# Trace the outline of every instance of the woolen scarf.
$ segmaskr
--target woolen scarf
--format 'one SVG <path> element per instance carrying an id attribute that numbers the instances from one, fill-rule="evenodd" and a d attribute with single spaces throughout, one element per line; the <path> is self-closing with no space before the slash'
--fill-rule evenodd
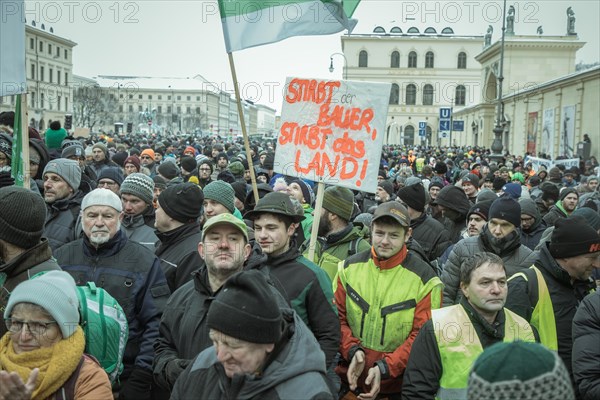
<path id="1" fill-rule="evenodd" d="M 85 336 L 80 326 L 76 330 L 69 338 L 61 340 L 51 347 L 34 350 L 16 354 L 14 350 L 10 332 L 4 335 L 0 341 L 0 370 L 5 370 L 9 372 L 17 372 L 25 384 L 31 372 L 35 368 L 39 368 L 39 374 L 36 381 L 36 386 L 31 399 L 46 399 L 62 387 L 75 370 L 80 362 L 85 346 Z"/>

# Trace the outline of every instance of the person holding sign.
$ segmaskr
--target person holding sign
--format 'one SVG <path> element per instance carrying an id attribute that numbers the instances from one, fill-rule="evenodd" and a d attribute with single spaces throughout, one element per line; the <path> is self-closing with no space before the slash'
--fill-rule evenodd
<path id="1" fill-rule="evenodd" d="M 338 265 L 338 273 L 334 285 L 335 299 L 340 320 L 342 336 L 339 351 L 343 359 L 335 370 L 343 382 L 339 398 L 354 399 L 356 393 L 359 399 L 375 399 L 379 393 L 383 397 L 397 398 L 401 393 L 403 377 L 412 345 L 420 329 L 431 317 L 431 310 L 441 306 L 442 283 L 432 268 L 405 246 L 411 234 L 410 219 L 407 209 L 397 201 L 391 201 L 378 206 L 374 214 L 372 224 L 372 248 L 350 257 Z"/>

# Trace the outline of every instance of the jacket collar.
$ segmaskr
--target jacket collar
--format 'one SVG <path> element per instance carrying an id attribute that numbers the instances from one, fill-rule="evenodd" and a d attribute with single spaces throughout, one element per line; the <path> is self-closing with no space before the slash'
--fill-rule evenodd
<path id="1" fill-rule="evenodd" d="M 200 232 L 199 224 L 196 222 L 192 223 L 188 223 L 181 226 L 170 231 L 162 232 L 155 230 L 156 235 L 159 239 L 162 245 L 169 245 L 178 241 L 191 234 L 195 234 Z"/>
<path id="2" fill-rule="evenodd" d="M 123 230 L 119 230 L 108 242 L 101 245 L 97 248 L 93 245 L 91 243 L 86 235 L 84 235 L 83 244 L 84 254 L 89 257 L 109 257 L 114 255 L 121 251 L 128 241 L 127 237 Z"/>
<path id="3" fill-rule="evenodd" d="M 0 272 L 6 273 L 9 277 L 17 275 L 22 272 L 52 258 L 52 252 L 49 246 L 48 239 L 43 237 L 39 243 L 5 264 L 0 265 Z"/>
<path id="4" fill-rule="evenodd" d="M 371 255 L 376 266 L 383 270 L 384 269 L 391 269 L 402 264 L 405 260 L 407 256 L 408 250 L 405 244 L 399 252 L 390 258 L 385 260 L 379 259 L 375 252 L 374 247 L 371 247 Z"/>

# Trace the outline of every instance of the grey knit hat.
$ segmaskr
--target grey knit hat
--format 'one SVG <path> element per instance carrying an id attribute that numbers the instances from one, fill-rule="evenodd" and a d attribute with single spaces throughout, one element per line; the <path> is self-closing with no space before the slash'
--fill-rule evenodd
<path id="1" fill-rule="evenodd" d="M 43 308 L 53 317 L 61 331 L 64 340 L 69 337 L 74 333 L 79 321 L 79 313 L 78 309 L 79 303 L 76 291 L 76 285 L 74 280 L 69 273 L 62 271 L 51 271 L 32 279 L 27 280 L 16 286 L 9 298 L 6 309 L 4 313 L 4 318 L 10 318 L 14 306 L 20 303 L 30 303 L 35 304 Z"/>
<path id="2" fill-rule="evenodd" d="M 218 180 L 211 182 L 205 186 L 203 190 L 205 199 L 209 199 L 217 202 L 221 204 L 228 209 L 229 212 L 233 214 L 235 206 L 234 203 L 235 192 L 232 186 L 228 183 L 223 181 Z"/>
<path id="3" fill-rule="evenodd" d="M 150 205 L 153 203 L 154 189 L 154 181 L 148 176 L 142 173 L 134 173 L 126 177 L 120 187 L 121 194 L 130 194 L 138 197 L 143 200 L 146 204 Z"/>
<path id="4" fill-rule="evenodd" d="M 122 212 L 122 202 L 120 198 L 115 193 L 108 189 L 102 188 L 98 188 L 88 193 L 83 199 L 81 206 L 81 212 L 91 206 L 109 206 L 113 208 L 118 212 Z"/>
<path id="5" fill-rule="evenodd" d="M 59 158 L 51 161 L 45 166 L 43 173 L 43 177 L 48 173 L 54 173 L 58 175 L 75 191 L 78 189 L 81 181 L 81 170 L 77 161 L 72 160 L 63 158 Z"/>

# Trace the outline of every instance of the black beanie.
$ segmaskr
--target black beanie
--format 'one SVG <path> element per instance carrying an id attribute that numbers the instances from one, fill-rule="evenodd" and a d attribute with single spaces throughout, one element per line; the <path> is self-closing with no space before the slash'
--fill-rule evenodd
<path id="1" fill-rule="evenodd" d="M 250 270 L 237 273 L 227 280 L 211 304 L 207 317 L 207 326 L 231 337 L 252 343 L 263 344 L 277 343 L 281 337 L 282 329 L 282 316 L 272 290 L 264 274 L 256 270 Z"/>
<path id="2" fill-rule="evenodd" d="M 559 197 L 559 189 L 556 185 L 549 182 L 545 182 L 539 187 L 542 191 L 542 197 L 541 195 L 542 200 L 553 200 L 554 202 L 558 201 Z"/>
<path id="3" fill-rule="evenodd" d="M 196 171 L 197 165 L 195 158 L 187 156 L 185 156 L 180 159 L 180 165 L 182 169 L 190 173 L 192 173 Z"/>
<path id="4" fill-rule="evenodd" d="M 507 221 L 511 223 L 516 227 L 519 227 L 521 224 L 521 209 L 520 205 L 517 201 L 512 198 L 508 196 L 504 196 L 495 200 L 492 204 L 490 208 L 488 216 L 488 220 L 495 218 Z"/>
<path id="5" fill-rule="evenodd" d="M 168 216 L 180 222 L 186 223 L 195 221 L 201 214 L 202 206 L 204 199 L 204 195 L 201 189 L 193 183 L 188 182 L 170 186 L 163 190 L 158 197 L 158 201 L 161 207 Z"/>
<path id="6" fill-rule="evenodd" d="M 424 187 L 420 184 L 415 184 L 413 185 L 405 186 L 398 191 L 398 197 L 411 208 L 419 212 L 423 212 L 426 203 L 426 199 Z"/>
<path id="7" fill-rule="evenodd" d="M 177 167 L 174 162 L 167 161 L 162 163 L 161 163 L 158 168 L 158 172 L 165 178 L 169 180 L 171 180 L 178 176 L 179 172 L 179 171 Z"/>
<path id="8" fill-rule="evenodd" d="M 577 191 L 573 188 L 564 188 L 560 193 L 560 197 L 559 197 L 561 201 L 565 199 L 565 197 L 572 193 L 579 197 L 579 195 Z"/>
<path id="9" fill-rule="evenodd" d="M 600 252 L 600 236 L 588 223 L 585 219 L 579 216 L 567 218 L 559 218 L 556 223 L 551 237 L 549 249 L 552 256 L 556 258 L 566 258 L 573 257 L 585 254 Z"/>
<path id="10" fill-rule="evenodd" d="M 239 201 L 243 203 L 245 201 L 247 193 L 247 184 L 244 182 L 235 182 L 230 185 L 232 186 L 234 190 L 235 196 Z"/>
<path id="11" fill-rule="evenodd" d="M 486 200 L 478 202 L 476 204 L 471 207 L 467 215 L 467 220 L 472 214 L 476 214 L 483 218 L 483 219 L 487 221 L 488 219 L 490 207 L 495 200 Z"/>
<path id="12" fill-rule="evenodd" d="M 43 233 L 46 214 L 46 205 L 42 197 L 28 189 L 15 186 L 8 186 L 0 189 L 0 239 L 24 249 L 28 249 L 39 243 Z"/>
<path id="13" fill-rule="evenodd" d="M 392 195 L 393 193 L 393 184 L 390 182 L 386 180 L 384 180 L 380 182 L 377 185 L 386 191 L 389 195 Z"/>
<path id="14" fill-rule="evenodd" d="M 503 178 L 499 177 L 495 177 L 493 181 L 493 187 L 494 191 L 498 192 L 498 191 L 502 190 L 502 189 L 506 183 L 506 182 Z"/>
<path id="15" fill-rule="evenodd" d="M 268 154 L 263 162 L 263 168 L 267 170 L 272 170 L 274 167 L 274 155 L 272 154 Z"/>

